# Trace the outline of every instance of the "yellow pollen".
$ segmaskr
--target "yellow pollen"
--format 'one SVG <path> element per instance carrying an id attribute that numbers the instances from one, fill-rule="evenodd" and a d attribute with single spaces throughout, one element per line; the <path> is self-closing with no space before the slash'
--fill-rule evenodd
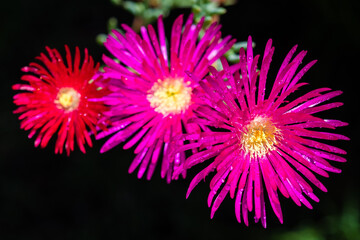
<path id="1" fill-rule="evenodd" d="M 54 102 L 58 107 L 59 108 L 67 111 L 71 111 L 77 109 L 78 105 L 79 107 L 80 97 L 82 95 L 72 88 L 68 87 L 65 87 L 60 89 Z"/>
<path id="2" fill-rule="evenodd" d="M 151 106 L 155 111 L 160 113 L 166 116 L 170 114 L 179 114 L 187 110 L 189 106 L 191 101 L 191 97 L 192 89 L 193 88 L 189 87 L 190 82 L 184 83 L 183 79 L 175 79 L 169 78 L 164 80 L 159 80 L 153 84 L 152 88 L 148 92 L 147 96 L 147 100 L 149 101 Z"/>
<path id="3" fill-rule="evenodd" d="M 256 117 L 245 127 L 244 132 L 240 134 L 240 140 L 242 149 L 252 157 L 261 157 L 265 155 L 270 151 L 275 149 L 275 145 L 277 142 L 277 140 L 280 136 L 280 130 L 274 126 L 272 122 L 268 118 L 260 117 Z"/>

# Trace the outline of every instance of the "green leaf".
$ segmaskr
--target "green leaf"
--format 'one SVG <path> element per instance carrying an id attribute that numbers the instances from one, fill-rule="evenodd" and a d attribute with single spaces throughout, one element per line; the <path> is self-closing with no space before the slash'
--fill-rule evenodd
<path id="1" fill-rule="evenodd" d="M 240 41 L 242 42 L 237 42 L 233 45 L 232 50 L 236 52 L 239 52 L 240 49 L 243 48 L 246 50 L 247 48 L 247 41 Z M 256 46 L 255 42 L 252 42 L 252 47 L 254 48 Z"/>
<path id="2" fill-rule="evenodd" d="M 116 5 L 117 6 L 121 6 L 123 2 L 122 0 L 110 0 L 112 4 Z"/>
<path id="3" fill-rule="evenodd" d="M 232 63 L 238 63 L 239 61 L 239 55 L 237 54 L 232 54 L 226 57 L 229 62 Z"/>
<path id="4" fill-rule="evenodd" d="M 96 41 L 99 45 L 103 45 L 107 38 L 107 35 L 105 34 L 98 34 L 96 37 Z"/>
<path id="5" fill-rule="evenodd" d="M 117 28 L 118 24 L 118 20 L 114 17 L 110 17 L 112 18 L 109 18 L 107 25 L 108 31 L 109 32 L 114 29 Z"/>
<path id="6" fill-rule="evenodd" d="M 136 2 L 126 1 L 123 4 L 123 8 L 131 13 L 136 16 L 141 15 L 143 14 L 146 8 L 145 7 L 144 3 L 140 2 Z"/>
<path id="7" fill-rule="evenodd" d="M 196 14 L 200 13 L 202 9 L 201 8 L 199 5 L 195 5 L 192 7 L 192 11 L 195 15 Z"/>

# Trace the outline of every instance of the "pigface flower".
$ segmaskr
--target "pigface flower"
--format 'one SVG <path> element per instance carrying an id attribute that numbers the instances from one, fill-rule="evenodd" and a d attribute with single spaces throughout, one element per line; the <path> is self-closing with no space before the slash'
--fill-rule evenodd
<path id="1" fill-rule="evenodd" d="M 183 168 L 188 169 L 195 165 L 208 160 L 210 164 L 195 176 L 188 189 L 187 197 L 196 185 L 211 172 L 217 170 L 210 183 L 210 193 L 208 197 L 208 204 L 211 209 L 211 218 L 229 192 L 231 198 L 235 198 L 235 212 L 237 220 L 241 222 L 241 211 L 244 222 L 248 226 L 248 213 L 254 209 L 255 221 L 261 220 L 263 226 L 266 227 L 266 217 L 264 196 L 267 192 L 272 209 L 282 224 L 283 218 L 278 195 L 278 191 L 285 197 L 289 197 L 298 205 L 304 204 L 307 208 L 313 208 L 307 198 L 318 201 L 309 182 L 315 185 L 323 191 L 327 191 L 325 187 L 317 178 L 314 173 L 328 178 L 328 172 L 340 173 L 342 171 L 330 165 L 329 161 L 346 162 L 344 158 L 335 154 L 345 154 L 345 151 L 323 142 L 326 140 L 348 140 L 346 136 L 321 130 L 325 128 L 333 129 L 347 124 L 338 120 L 320 118 L 313 115 L 320 112 L 341 106 L 341 102 L 323 103 L 341 94 L 341 91 L 332 91 L 328 88 L 316 89 L 289 102 L 285 99 L 291 94 L 306 83 L 299 83 L 300 79 L 316 61 L 312 61 L 296 73 L 307 51 L 302 51 L 292 59 L 296 46 L 292 48 L 280 67 L 269 95 L 265 98 L 265 88 L 267 75 L 274 50 L 271 39 L 267 42 L 260 70 L 258 70 L 259 55 L 253 57 L 252 40 L 249 36 L 247 52 L 242 48 L 240 54 L 239 71 L 231 71 L 226 60 L 222 59 L 223 71 L 217 71 L 210 66 L 211 75 L 199 83 L 206 94 L 209 105 L 200 107 L 194 111 L 196 116 L 189 122 L 208 125 L 214 131 L 182 135 L 177 139 L 193 141 L 178 148 L 177 152 L 199 147 L 200 151 L 186 159 Z M 182 171 L 180 166 L 174 174 L 175 177 Z M 222 186 L 222 188 L 214 201 L 212 200 Z M 197 81 L 196 72 L 191 76 Z"/>
<path id="2" fill-rule="evenodd" d="M 26 92 L 19 93 L 14 96 L 14 103 L 19 106 L 13 113 L 20 113 L 21 128 L 25 130 L 30 130 L 29 139 L 38 132 L 35 142 L 35 146 L 45 147 L 53 135 L 57 132 L 57 139 L 55 145 L 55 153 L 62 153 L 64 145 L 68 156 L 74 149 L 74 143 L 75 141 L 82 152 L 85 153 L 85 143 L 92 147 L 92 142 L 89 134 L 89 130 L 96 134 L 95 128 L 99 119 L 106 108 L 102 102 L 91 100 L 103 97 L 108 92 L 95 85 L 99 78 L 94 76 L 98 70 L 99 64 L 95 65 L 93 60 L 86 48 L 83 62 L 80 67 L 80 51 L 76 47 L 75 57 L 72 59 L 69 48 L 65 45 L 66 55 L 66 64 L 57 50 L 46 47 L 48 56 L 42 53 L 36 59 L 43 63 L 30 63 L 29 66 L 22 68 L 22 71 L 27 73 L 20 78 L 28 83 L 24 84 L 17 84 L 13 85 L 13 90 L 21 90 Z"/>
<path id="3" fill-rule="evenodd" d="M 171 141 L 173 136 L 186 132 L 191 133 L 200 132 L 201 124 L 186 124 L 188 118 L 193 117 L 193 107 L 201 103 L 199 98 L 193 94 L 193 90 L 198 87 L 198 83 L 187 76 L 186 71 L 193 71 L 203 78 L 208 72 L 208 65 L 213 63 L 229 49 L 235 41 L 229 36 L 221 39 L 220 26 L 214 23 L 205 31 L 201 40 L 197 41 L 204 22 L 204 18 L 197 24 L 193 25 L 193 14 L 189 17 L 183 27 L 183 16 L 181 15 L 175 21 L 172 28 L 169 50 L 167 46 L 162 16 L 158 18 L 158 36 L 152 26 L 142 27 L 139 35 L 126 25 L 122 25 L 125 34 L 113 30 L 114 37 L 110 34 L 104 46 L 115 56 L 115 60 L 104 55 L 103 60 L 107 65 L 104 69 L 104 77 L 110 79 L 107 86 L 114 92 L 105 98 L 107 104 L 111 106 L 110 110 L 106 113 L 106 119 L 113 123 L 108 130 L 101 133 L 96 137 L 102 138 L 113 134 L 102 147 L 101 152 L 105 152 L 125 141 L 124 149 L 130 148 L 137 144 L 134 151 L 136 156 L 129 168 L 130 174 L 139 166 L 138 177 L 141 178 L 147 169 L 147 179 L 151 178 L 158 161 L 162 158 L 161 169 L 161 178 L 166 177 L 167 181 L 171 180 L 173 169 L 182 164 L 185 158 L 185 153 L 176 154 L 173 158 L 170 157 Z"/>

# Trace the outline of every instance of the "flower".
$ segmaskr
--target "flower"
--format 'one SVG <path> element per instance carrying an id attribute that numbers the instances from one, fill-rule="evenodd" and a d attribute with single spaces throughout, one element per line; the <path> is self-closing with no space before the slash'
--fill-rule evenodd
<path id="1" fill-rule="evenodd" d="M 134 151 L 136 155 L 129 168 L 129 174 L 139 167 L 138 176 L 140 179 L 147 169 L 147 179 L 151 179 L 158 161 L 162 158 L 161 177 L 170 182 L 173 170 L 185 160 L 185 155 L 182 153 L 170 158 L 171 138 L 176 135 L 186 132 L 192 133 L 200 131 L 201 124 L 185 124 L 188 118 L 193 117 L 193 108 L 202 101 L 192 93 L 198 87 L 198 83 L 189 78 L 184 71 L 194 71 L 201 77 L 208 73 L 208 65 L 213 63 L 231 47 L 235 40 L 231 40 L 230 36 L 221 39 L 220 25 L 214 23 L 205 31 L 201 40 L 197 42 L 198 37 L 204 22 L 203 18 L 198 24 L 193 25 L 193 15 L 190 15 L 183 28 L 183 18 L 181 14 L 175 21 L 172 27 L 170 43 L 170 49 L 167 49 L 164 26 L 162 17 L 158 17 L 158 37 L 153 26 L 141 27 L 141 36 L 137 34 L 127 25 L 121 25 L 126 33 L 123 34 L 115 30 L 108 36 L 105 46 L 117 58 L 114 60 L 106 56 L 102 57 L 107 67 L 104 67 L 104 78 L 110 79 L 106 85 L 114 92 L 103 99 L 111 108 L 106 114 L 106 119 L 113 123 L 108 130 L 100 133 L 96 138 L 100 139 L 113 134 L 105 143 L 101 150 L 102 154 L 121 143 L 127 141 L 123 148 L 128 149 L 137 144 Z"/>
<path id="2" fill-rule="evenodd" d="M 316 61 L 312 61 L 295 74 L 307 51 L 302 51 L 291 60 L 298 46 L 293 47 L 281 65 L 269 95 L 265 99 L 265 90 L 267 74 L 274 51 L 271 38 L 267 43 L 260 71 L 258 67 L 259 55 L 253 57 L 252 40 L 249 36 L 246 54 L 244 48 L 240 50 L 240 63 L 237 71 L 232 71 L 225 59 L 221 59 L 224 70 L 218 72 L 215 68 L 210 67 L 211 76 L 206 77 L 200 84 L 206 95 L 209 105 L 200 107 L 194 111 L 196 116 L 190 122 L 207 125 L 213 131 L 191 134 L 185 134 L 176 138 L 182 141 L 187 140 L 192 142 L 178 147 L 176 153 L 197 147 L 201 150 L 187 158 L 183 166 L 184 170 L 208 160 L 210 164 L 193 178 L 188 189 L 187 197 L 197 184 L 211 172 L 217 170 L 210 183 L 210 192 L 208 198 L 208 204 L 211 209 L 211 218 L 229 192 L 231 198 L 235 198 L 235 212 L 237 220 L 241 222 L 241 211 L 244 222 L 248 226 L 248 212 L 255 210 L 255 222 L 261 221 L 266 228 L 266 217 L 264 195 L 266 190 L 272 209 L 282 224 L 283 217 L 278 196 L 278 189 L 284 197 L 290 197 L 298 206 L 302 204 L 311 209 L 312 207 L 306 196 L 315 201 L 319 201 L 306 179 L 323 191 L 328 191 L 312 172 L 328 178 L 328 172 L 340 173 L 341 170 L 330 165 L 328 161 L 346 162 L 344 158 L 335 154 L 347 154 L 344 150 L 314 139 L 329 140 L 349 140 L 344 135 L 318 130 L 324 128 L 334 129 L 348 124 L 339 120 L 325 119 L 313 116 L 313 114 L 344 105 L 340 102 L 321 104 L 341 94 L 341 91 L 332 91 L 328 88 L 322 88 L 311 91 L 304 95 L 288 102 L 286 98 L 294 91 L 307 83 L 299 83 L 300 79 Z M 182 172 L 180 167 L 174 173 L 174 178 Z M 190 75 L 197 81 L 196 72 Z M 222 186 L 221 190 L 214 201 L 212 200 Z"/>
<path id="3" fill-rule="evenodd" d="M 107 90 L 100 88 L 96 84 L 102 77 L 95 75 L 99 69 L 99 64 L 94 65 L 92 57 L 88 55 L 88 50 L 85 48 L 85 55 L 83 63 L 80 68 L 80 52 L 77 46 L 74 59 L 72 59 L 69 48 L 65 44 L 66 56 L 66 65 L 57 50 L 46 47 L 48 56 L 42 53 L 36 59 L 42 62 L 43 65 L 34 62 L 21 69 L 27 74 L 22 76 L 21 80 L 28 82 L 25 84 L 17 84 L 13 85 L 13 90 L 22 90 L 27 92 L 18 93 L 14 97 L 14 102 L 18 107 L 13 113 L 20 114 L 21 128 L 25 130 L 30 130 L 29 139 L 38 132 L 35 142 L 35 146 L 46 147 L 52 136 L 58 131 L 58 135 L 55 145 L 55 153 L 62 153 L 64 145 L 68 156 L 74 149 L 74 140 L 84 154 L 85 150 L 84 144 L 87 143 L 91 148 L 92 144 L 88 129 L 95 134 L 98 120 L 107 107 L 100 101 L 96 101 L 95 98 L 100 98 L 107 94 Z"/>

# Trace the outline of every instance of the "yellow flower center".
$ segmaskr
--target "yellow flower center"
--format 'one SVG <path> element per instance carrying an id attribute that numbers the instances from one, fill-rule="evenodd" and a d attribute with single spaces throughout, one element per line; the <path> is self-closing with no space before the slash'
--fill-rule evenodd
<path id="1" fill-rule="evenodd" d="M 65 87 L 60 89 L 55 100 L 55 104 L 59 107 L 58 108 L 68 111 L 72 111 L 76 109 L 79 105 L 81 95 L 77 91 L 72 88 L 68 87 Z"/>
<path id="2" fill-rule="evenodd" d="M 260 117 L 256 117 L 245 127 L 243 132 L 239 136 L 241 144 L 241 148 L 248 154 L 250 154 L 250 157 L 261 157 L 265 155 L 270 151 L 275 149 L 275 145 L 279 136 L 280 130 L 274 126 L 272 122 L 268 118 Z"/>
<path id="3" fill-rule="evenodd" d="M 163 80 L 159 80 L 153 84 L 152 88 L 148 92 L 147 99 L 150 103 L 151 107 L 157 112 L 162 114 L 166 116 L 170 114 L 179 114 L 187 110 L 189 106 L 191 101 L 191 97 L 192 89 L 189 82 L 184 83 L 183 79 L 175 79 L 170 78 Z"/>

